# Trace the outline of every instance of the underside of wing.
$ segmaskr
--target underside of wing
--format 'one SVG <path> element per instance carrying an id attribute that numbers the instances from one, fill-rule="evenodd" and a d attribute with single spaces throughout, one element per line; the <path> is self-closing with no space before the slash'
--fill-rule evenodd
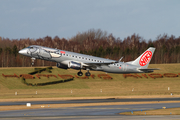
<path id="1" fill-rule="evenodd" d="M 92 63 L 88 62 L 90 63 L 83 63 L 89 66 L 94 66 L 92 67 L 96 66 L 109 65 L 114 63 L 112 62 L 108 62 L 100 63 L 96 63 L 92 62 L 94 63 L 90 62 Z"/>

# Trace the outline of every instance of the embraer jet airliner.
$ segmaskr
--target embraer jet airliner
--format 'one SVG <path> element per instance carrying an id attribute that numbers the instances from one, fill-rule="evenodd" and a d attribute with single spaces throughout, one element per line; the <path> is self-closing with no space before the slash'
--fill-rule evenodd
<path id="1" fill-rule="evenodd" d="M 27 56 L 32 58 L 32 66 L 34 63 L 35 58 L 45 60 L 56 62 L 58 68 L 66 69 L 70 69 L 69 68 L 80 70 L 79 71 L 77 74 L 78 76 L 82 76 L 83 74 L 81 71 L 81 69 L 87 70 L 88 71 L 84 74 L 87 76 L 89 76 L 91 75 L 89 71 L 90 70 L 102 71 L 110 73 L 146 73 L 153 72 L 153 70 L 158 70 L 156 69 L 149 69 L 147 68 L 150 62 L 152 57 L 155 50 L 155 48 L 151 47 L 148 49 L 137 58 L 136 60 L 128 62 L 121 62 L 121 59 L 118 61 L 102 58 L 88 55 L 81 54 L 73 52 L 62 50 L 51 48 L 46 47 L 42 46 L 32 45 L 19 51 L 20 54 Z"/>

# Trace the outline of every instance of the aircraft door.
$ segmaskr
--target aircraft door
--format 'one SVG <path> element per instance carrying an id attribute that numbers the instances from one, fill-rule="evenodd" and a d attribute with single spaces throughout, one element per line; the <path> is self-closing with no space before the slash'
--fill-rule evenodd
<path id="1" fill-rule="evenodd" d="M 30 49 L 28 49 L 27 52 L 27 54 L 31 55 Z"/>
<path id="2" fill-rule="evenodd" d="M 39 54 L 37 55 L 42 56 L 43 51 L 41 47 L 39 49 Z"/>
<path id="3" fill-rule="evenodd" d="M 127 69 L 127 64 L 124 63 L 122 66 L 123 71 L 126 71 Z"/>

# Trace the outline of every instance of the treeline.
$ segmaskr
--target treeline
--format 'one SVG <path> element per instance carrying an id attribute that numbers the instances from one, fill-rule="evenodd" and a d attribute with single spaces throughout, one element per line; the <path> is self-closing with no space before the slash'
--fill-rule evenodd
<path id="1" fill-rule="evenodd" d="M 48 36 L 43 38 L 35 39 L 12 39 L 4 38 L 0 37 L 0 67 L 26 67 L 31 66 L 31 58 L 18 54 L 19 50 L 32 45 L 39 45 L 54 48 L 76 52 L 95 56 L 118 60 L 123 56 L 123 62 L 134 60 L 149 47 L 155 47 L 156 49 L 155 53 L 151 62 L 151 63 L 155 63 L 159 64 L 164 63 L 180 63 L 180 36 L 178 39 L 174 35 L 169 36 L 166 34 L 158 36 L 156 40 L 146 40 L 141 37 L 137 34 L 134 34 L 123 39 L 123 40 L 119 38 L 115 38 L 112 34 L 108 34 L 104 31 L 92 29 L 86 32 L 80 33 L 70 39 L 60 38 L 57 36 L 53 38 Z M 51 66 L 57 64 L 49 61 L 40 60 L 35 60 L 35 66 Z"/>

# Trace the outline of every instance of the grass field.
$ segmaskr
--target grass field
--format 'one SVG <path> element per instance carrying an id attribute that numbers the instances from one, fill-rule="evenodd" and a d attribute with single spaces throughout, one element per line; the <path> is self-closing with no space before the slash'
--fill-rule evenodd
<path id="1" fill-rule="evenodd" d="M 122 74 L 108 74 L 114 79 L 110 80 L 105 80 L 96 76 L 99 74 L 106 74 L 103 72 L 91 71 L 91 75 L 92 74 L 96 75 L 95 79 L 91 78 L 87 79 L 80 79 L 76 78 L 72 81 L 57 84 L 53 85 L 41 86 L 28 86 L 22 83 L 22 80 L 19 78 L 6 78 L 2 76 L 2 73 L 6 75 L 13 75 L 14 73 L 18 75 L 22 74 L 26 74 L 35 70 L 33 67 L 29 67 L 25 68 L 0 68 L 0 99 L 13 98 L 35 98 L 66 97 L 86 97 L 109 96 L 135 96 L 142 95 L 140 96 L 147 95 L 170 95 L 172 91 L 173 95 L 180 95 L 180 77 L 170 78 L 166 77 L 154 79 L 150 78 L 151 77 L 145 78 L 133 78 L 129 77 L 125 79 Z M 150 64 L 149 68 L 157 68 L 161 69 L 154 72 L 159 74 L 170 73 L 176 73 L 176 74 L 180 73 L 180 64 Z M 78 71 L 70 69 L 69 70 L 65 70 L 54 67 L 52 70 L 52 73 L 43 72 L 40 74 L 52 74 L 56 75 L 61 74 L 61 75 L 66 74 L 76 75 Z M 54 81 L 63 80 L 59 76 L 58 79 L 53 77 L 47 78 L 42 76 L 40 80 L 36 77 L 35 79 L 27 79 L 27 83 L 40 83 Z M 87 71 L 83 71 L 84 74 Z M 167 90 L 169 86 L 170 90 Z M 14 93 L 17 92 L 17 95 Z"/>

